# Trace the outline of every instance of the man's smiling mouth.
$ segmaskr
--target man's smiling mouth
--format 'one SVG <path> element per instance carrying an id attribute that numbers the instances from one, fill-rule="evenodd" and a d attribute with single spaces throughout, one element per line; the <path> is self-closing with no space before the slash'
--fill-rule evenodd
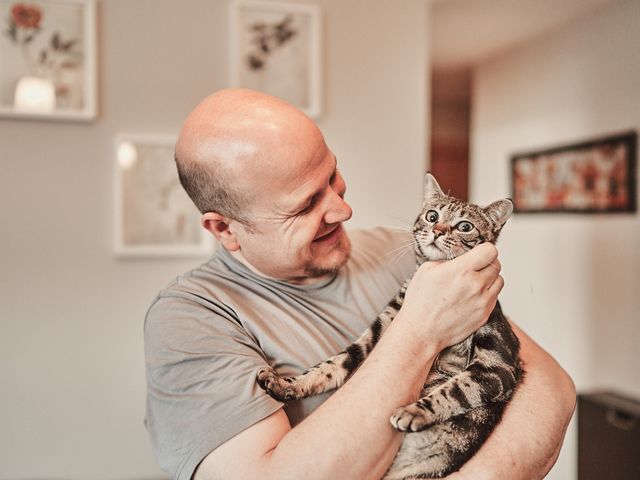
<path id="1" fill-rule="evenodd" d="M 341 229 L 341 224 L 340 224 L 328 232 L 320 236 L 313 240 L 313 242 L 319 242 L 326 241 L 332 239 L 339 234 L 339 233 Z"/>

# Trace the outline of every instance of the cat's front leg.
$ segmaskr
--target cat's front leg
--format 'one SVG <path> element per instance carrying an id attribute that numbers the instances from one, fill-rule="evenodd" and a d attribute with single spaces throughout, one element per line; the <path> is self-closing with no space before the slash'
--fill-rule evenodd
<path id="1" fill-rule="evenodd" d="M 390 419 L 390 421 L 394 428 L 403 432 L 416 432 L 421 431 L 436 423 L 436 417 L 434 413 L 426 410 L 422 404 L 418 402 L 399 408 L 394 412 Z"/>
<path id="2" fill-rule="evenodd" d="M 257 383 L 273 397 L 282 401 L 304 398 L 322 393 L 342 386 L 361 364 L 374 347 L 403 304 L 405 292 L 410 280 L 408 279 L 394 298 L 387 305 L 368 329 L 352 344 L 343 351 L 325 361 L 320 363 L 299 375 L 291 377 L 280 377 L 271 367 L 260 370 L 257 376 Z"/>
<path id="3" fill-rule="evenodd" d="M 395 411 L 390 419 L 393 426 L 400 431 L 419 431 L 434 423 L 433 418 L 425 410 L 425 406 L 420 402 L 426 399 L 435 391 L 452 378 L 451 375 L 433 368 L 430 372 L 422 391 L 422 397 L 416 403 L 399 408 Z"/>
<path id="4" fill-rule="evenodd" d="M 271 367 L 262 369 L 257 373 L 257 382 L 267 393 L 277 400 L 284 401 L 293 399 L 304 398 L 304 392 L 293 381 L 293 377 L 280 377 Z"/>
<path id="5" fill-rule="evenodd" d="M 508 401 L 512 395 L 520 376 L 519 366 L 503 364 L 489 366 L 481 362 L 477 361 L 469 365 L 468 369 L 455 376 L 433 390 L 413 404 L 397 409 L 392 416 L 390 420 L 393 426 L 400 431 L 421 431 L 436 423 L 442 422 L 454 416 L 462 414 L 481 406 L 498 401 Z"/>
<path id="6" fill-rule="evenodd" d="M 281 377 L 271 367 L 262 369 L 258 372 L 257 379 L 258 384 L 273 397 L 281 401 L 300 399 L 319 394 L 339 387 L 345 382 L 349 372 L 340 366 L 349 358 L 349 354 L 345 351 L 315 366 L 299 375 L 291 377 Z"/>

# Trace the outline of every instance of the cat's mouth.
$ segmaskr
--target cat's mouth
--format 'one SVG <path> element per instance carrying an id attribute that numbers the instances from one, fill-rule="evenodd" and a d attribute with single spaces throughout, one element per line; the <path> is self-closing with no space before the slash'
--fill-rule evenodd
<path id="1" fill-rule="evenodd" d="M 433 240 L 428 243 L 418 242 L 420 250 L 425 258 L 430 261 L 439 260 L 447 260 L 449 257 L 449 255 L 435 244 Z"/>
<path id="2" fill-rule="evenodd" d="M 429 261 L 446 260 L 450 260 L 463 254 L 467 250 L 457 245 L 453 245 L 444 238 L 443 237 L 435 238 L 426 238 L 424 237 L 418 241 L 419 249 L 425 259 Z"/>

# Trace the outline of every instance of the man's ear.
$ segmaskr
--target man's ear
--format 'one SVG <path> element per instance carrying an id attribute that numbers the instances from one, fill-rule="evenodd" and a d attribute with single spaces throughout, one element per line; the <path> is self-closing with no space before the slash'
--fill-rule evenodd
<path id="1" fill-rule="evenodd" d="M 235 221 L 219 214 L 215 212 L 206 212 L 201 218 L 201 223 L 202 227 L 210 232 L 224 247 L 228 251 L 236 251 L 241 248 L 235 233 L 232 232 L 230 228 L 230 223 Z"/>

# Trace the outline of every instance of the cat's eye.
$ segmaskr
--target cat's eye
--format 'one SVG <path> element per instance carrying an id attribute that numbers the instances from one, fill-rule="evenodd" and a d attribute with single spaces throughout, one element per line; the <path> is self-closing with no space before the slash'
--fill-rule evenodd
<path id="1" fill-rule="evenodd" d="M 432 223 L 436 222 L 439 218 L 439 216 L 437 212 L 433 210 L 429 210 L 425 215 L 425 217 L 424 217 L 426 221 Z"/>
<path id="2" fill-rule="evenodd" d="M 473 224 L 467 221 L 462 221 L 457 224 L 455 228 L 460 231 L 464 233 L 466 233 L 470 232 L 475 228 Z"/>

